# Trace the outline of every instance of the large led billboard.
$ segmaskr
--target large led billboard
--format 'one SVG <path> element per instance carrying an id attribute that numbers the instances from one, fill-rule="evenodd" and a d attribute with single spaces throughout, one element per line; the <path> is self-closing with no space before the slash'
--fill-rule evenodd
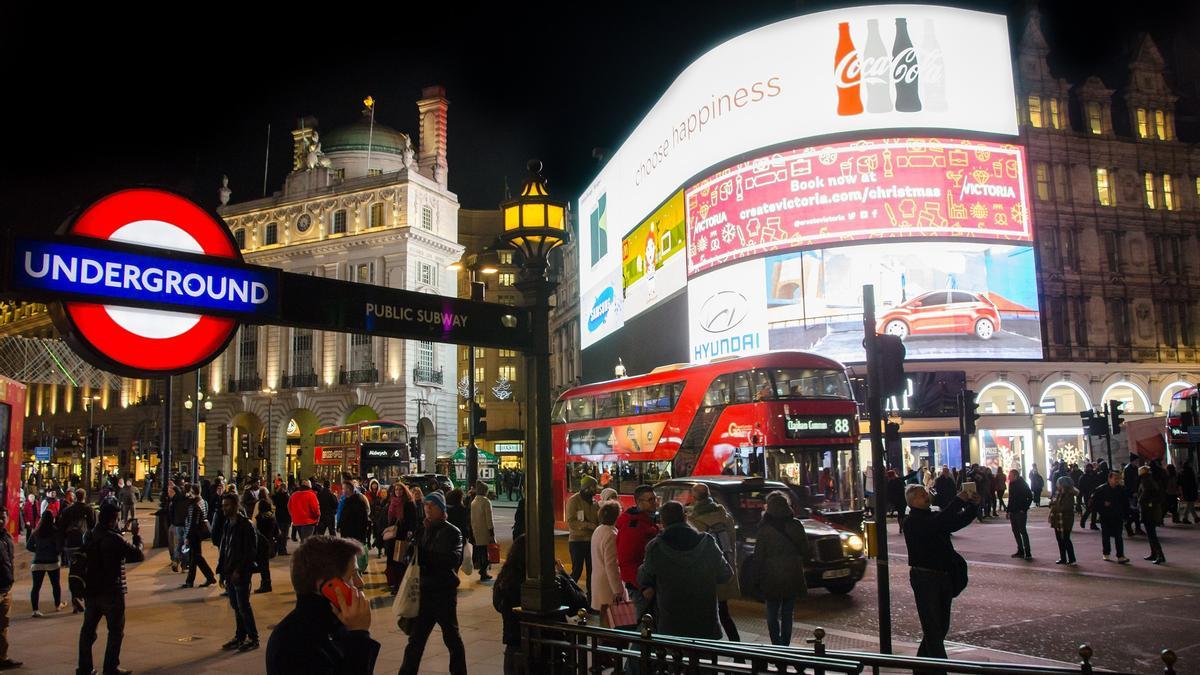
<path id="1" fill-rule="evenodd" d="M 893 314 L 880 330 L 903 335 L 911 358 L 1041 358 L 1041 350 L 1024 150 L 1005 141 L 1018 132 L 1007 26 L 1004 16 L 917 4 L 849 8 L 797 17 L 738 36 L 706 53 L 681 73 L 580 197 L 581 348 L 605 341 L 596 354 L 630 353 L 651 339 L 688 362 L 780 348 L 806 348 L 850 362 L 862 361 L 861 283 L 876 283 L 877 315 Z M 688 315 L 688 330 L 661 330 L 651 311 L 679 297 Z M 939 291 L 944 305 L 971 305 L 973 320 L 953 315 L 929 321 Z M 633 335 L 630 327 L 655 327 L 653 334 Z"/>

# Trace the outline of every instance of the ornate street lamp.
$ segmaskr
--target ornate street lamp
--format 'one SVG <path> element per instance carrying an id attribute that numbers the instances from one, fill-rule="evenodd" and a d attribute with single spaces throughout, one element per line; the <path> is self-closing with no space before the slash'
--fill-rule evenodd
<path id="1" fill-rule="evenodd" d="M 523 254 L 524 262 L 517 286 L 531 312 L 532 349 L 526 353 L 527 397 L 530 412 L 527 426 L 524 463 L 526 470 L 525 511 L 527 539 L 527 577 L 522 588 L 522 608 L 533 613 L 550 613 L 560 609 L 555 574 L 550 427 L 549 338 L 549 301 L 558 283 L 547 278 L 548 256 L 553 249 L 569 241 L 567 203 L 549 197 L 540 160 L 531 160 L 527 165 L 530 175 L 518 196 L 501 203 L 505 230 L 503 237 Z"/>
<path id="2" fill-rule="evenodd" d="M 197 368 L 195 372 L 196 396 L 195 404 L 190 394 L 183 404 L 186 410 L 194 410 L 193 444 L 191 449 L 193 456 L 193 468 L 190 472 L 192 482 L 199 482 L 198 470 L 201 408 L 207 411 L 211 411 L 213 404 L 210 396 L 206 396 L 202 390 L 200 372 Z"/>

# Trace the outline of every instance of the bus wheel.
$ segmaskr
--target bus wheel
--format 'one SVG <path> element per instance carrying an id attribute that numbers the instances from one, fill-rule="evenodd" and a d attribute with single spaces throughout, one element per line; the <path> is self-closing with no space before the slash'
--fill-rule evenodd
<path id="1" fill-rule="evenodd" d="M 848 595 L 854 588 L 857 583 L 852 581 L 850 582 L 827 583 L 825 587 L 831 594 L 844 595 Z"/>

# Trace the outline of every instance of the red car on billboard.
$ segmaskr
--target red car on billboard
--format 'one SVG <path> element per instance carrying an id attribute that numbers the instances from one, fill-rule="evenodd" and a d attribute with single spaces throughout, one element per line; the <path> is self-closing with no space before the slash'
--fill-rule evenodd
<path id="1" fill-rule="evenodd" d="M 877 322 L 877 333 L 899 336 L 902 340 L 912 335 L 973 335 L 984 340 L 989 339 L 1000 329 L 999 313 L 994 303 L 983 294 L 953 289 L 929 292 L 913 298 L 885 313 Z"/>

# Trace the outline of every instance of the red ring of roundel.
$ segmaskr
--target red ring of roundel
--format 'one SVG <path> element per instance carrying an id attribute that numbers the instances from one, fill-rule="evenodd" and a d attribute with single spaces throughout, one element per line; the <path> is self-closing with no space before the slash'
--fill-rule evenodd
<path id="1" fill-rule="evenodd" d="M 65 311 L 79 337 L 107 359 L 122 367 L 134 370 L 165 373 L 189 370 L 205 363 L 226 345 L 237 325 L 234 319 L 203 315 L 196 325 L 181 335 L 169 338 L 150 338 L 133 333 L 114 321 L 99 303 L 65 302 Z M 154 188 L 132 188 L 108 195 L 87 208 L 68 228 L 68 234 L 107 239 L 120 227 L 137 220 L 159 220 L 176 225 L 193 237 L 207 255 L 240 260 L 240 251 L 222 223 L 216 221 L 207 211 L 180 195 Z"/>

